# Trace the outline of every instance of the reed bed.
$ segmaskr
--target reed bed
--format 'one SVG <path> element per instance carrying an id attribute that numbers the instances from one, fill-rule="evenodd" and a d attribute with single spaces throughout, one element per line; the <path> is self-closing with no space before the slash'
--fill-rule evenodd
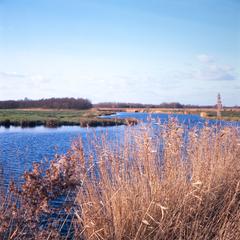
<path id="1" fill-rule="evenodd" d="M 104 135 L 89 138 L 88 144 L 83 144 L 81 140 L 74 142 L 72 148 L 66 155 L 58 156 L 46 167 L 42 164 L 35 164 L 32 172 L 25 173 L 25 182 L 20 188 L 13 184 L 3 199 L 0 209 L 0 239 L 7 239 L 118 239 L 164 239 L 168 240 L 177 239 L 212 239 L 231 240 L 240 239 L 240 133 L 237 127 L 204 126 L 203 128 L 195 128 L 187 129 L 187 126 L 181 125 L 174 119 L 163 125 L 143 125 L 127 128 L 123 136 L 118 136 L 110 140 L 108 136 Z M 61 205 L 56 207 L 51 202 L 61 198 Z M 63 231 L 64 226 L 68 221 L 67 230 Z"/>

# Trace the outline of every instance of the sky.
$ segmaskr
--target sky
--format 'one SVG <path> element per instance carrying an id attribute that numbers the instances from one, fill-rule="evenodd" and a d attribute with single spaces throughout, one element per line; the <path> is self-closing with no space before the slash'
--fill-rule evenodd
<path id="1" fill-rule="evenodd" d="M 54 97 L 81 97 L 90 99 L 93 103 L 102 102 L 133 102 L 158 104 L 164 102 L 178 102 L 186 104 L 212 105 L 216 103 L 217 93 L 221 93 L 223 104 L 227 106 L 240 105 L 240 0 L 43 0 L 39 1 L 31 0 L 0 0 L 0 100 L 29 98 L 36 99 Z"/>

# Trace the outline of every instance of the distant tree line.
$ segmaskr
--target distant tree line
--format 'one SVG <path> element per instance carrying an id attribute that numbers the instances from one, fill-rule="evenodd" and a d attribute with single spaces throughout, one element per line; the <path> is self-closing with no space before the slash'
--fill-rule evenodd
<path id="1" fill-rule="evenodd" d="M 104 108 L 162 108 L 182 108 L 183 106 L 182 104 L 178 103 L 169 103 L 155 104 L 151 104 L 133 103 L 125 103 L 121 102 L 117 103 L 111 102 L 104 102 L 102 103 L 94 104 L 95 107 Z"/>
<path id="2" fill-rule="evenodd" d="M 48 99 L 32 100 L 27 99 L 21 100 L 14 100 L 0 101 L 0 109 L 8 109 L 27 108 L 38 108 L 59 109 L 88 109 L 92 108 L 92 104 L 88 99 L 78 98 L 77 99 L 73 98 L 52 98 Z"/>
<path id="3" fill-rule="evenodd" d="M 157 104 L 149 104 L 135 103 L 113 102 L 105 102 L 93 104 L 87 99 L 79 98 L 54 98 L 35 100 L 31 100 L 26 98 L 23 100 L 12 100 L 0 101 L 0 109 L 6 109 L 29 108 L 38 108 L 61 109 L 89 109 L 93 107 L 100 108 L 176 108 L 180 109 L 185 108 L 215 108 L 215 105 L 193 105 L 187 104 L 185 105 L 178 102 L 174 102 Z M 234 107 L 239 107 L 238 105 Z"/>
<path id="4" fill-rule="evenodd" d="M 120 103 L 108 102 L 104 102 L 102 103 L 94 104 L 94 107 L 103 108 L 180 108 L 178 109 L 185 108 L 211 108 L 214 106 L 208 106 L 190 105 L 184 105 L 180 103 L 176 102 L 167 103 L 155 104 L 150 104 L 132 103 Z"/>

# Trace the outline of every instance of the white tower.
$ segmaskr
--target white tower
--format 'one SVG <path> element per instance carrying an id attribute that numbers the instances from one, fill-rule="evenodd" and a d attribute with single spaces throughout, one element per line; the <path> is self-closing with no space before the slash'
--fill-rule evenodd
<path id="1" fill-rule="evenodd" d="M 220 93 L 218 93 L 217 98 L 217 117 L 220 118 L 221 118 L 222 104 Z"/>

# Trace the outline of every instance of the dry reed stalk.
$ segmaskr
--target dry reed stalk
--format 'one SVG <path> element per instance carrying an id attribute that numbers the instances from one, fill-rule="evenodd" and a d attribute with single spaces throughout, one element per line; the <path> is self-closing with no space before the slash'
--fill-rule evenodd
<path id="1" fill-rule="evenodd" d="M 80 235 L 85 239 L 238 239 L 240 235 L 239 223 L 240 215 L 240 194 L 239 190 L 240 172 L 240 160 L 239 129 L 231 127 L 222 128 L 205 126 L 203 129 L 191 129 L 187 141 L 184 133 L 185 129 L 175 121 L 171 121 L 159 131 L 154 130 L 151 126 L 146 126 L 136 129 L 130 129 L 125 137 L 125 142 L 116 156 L 105 142 L 100 146 L 98 154 L 99 172 L 101 178 L 84 182 L 83 188 L 79 189 L 77 200 L 80 206 L 79 215 L 81 215 L 80 224 L 84 227 Z"/>
<path id="2" fill-rule="evenodd" d="M 169 122 L 157 128 L 150 124 L 127 128 L 122 136 L 97 135 L 88 138 L 88 144 L 83 144 L 81 140 L 75 142 L 69 152 L 65 155 L 56 157 L 46 169 L 42 164 L 34 165 L 33 171 L 25 173 L 25 184 L 19 189 L 13 184 L 8 195 L 4 196 L 5 201 L 0 206 L 0 239 L 97 239 L 162 239 L 166 240 L 177 239 L 212 239 L 231 240 L 240 239 L 240 133 L 238 127 L 228 127 L 206 126 L 201 129 L 193 128 L 186 132 L 186 126 L 180 125 L 175 119 Z M 60 231 L 70 215 L 74 230 L 72 234 L 70 229 L 64 236 Z M 65 195 L 63 205 L 58 209 L 53 209 L 50 202 Z M 47 216 L 49 221 L 46 226 L 41 223 L 42 216 Z M 68 202 L 66 196 L 72 196 Z M 64 211 L 64 215 L 59 214 Z M 55 214 L 53 219 L 51 214 Z"/>

